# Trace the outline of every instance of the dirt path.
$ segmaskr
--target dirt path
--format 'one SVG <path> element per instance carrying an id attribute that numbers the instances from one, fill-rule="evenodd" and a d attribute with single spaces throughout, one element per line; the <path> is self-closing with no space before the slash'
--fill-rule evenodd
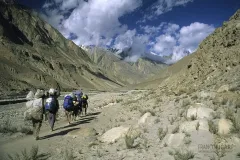
<path id="1" fill-rule="evenodd" d="M 29 152 L 33 146 L 38 146 L 40 153 L 50 153 L 51 157 L 48 159 L 63 159 L 64 152 L 66 148 L 72 148 L 76 150 L 84 145 L 85 148 L 88 148 L 89 143 L 95 140 L 98 136 L 89 137 L 89 136 L 84 137 L 80 134 L 84 134 L 84 129 L 92 128 L 96 130 L 97 134 L 103 132 L 105 126 L 112 127 L 112 122 L 111 116 L 115 117 L 118 113 L 118 109 L 115 107 L 111 107 L 112 101 L 123 97 L 123 92 L 119 93 L 100 93 L 90 96 L 89 101 L 90 102 L 88 114 L 87 116 L 82 116 L 76 121 L 69 125 L 66 120 L 66 118 L 63 113 L 63 109 L 60 109 L 59 114 L 59 119 L 55 125 L 55 129 L 53 132 L 51 131 L 47 121 L 43 122 L 40 132 L 40 140 L 36 141 L 32 135 L 22 135 L 19 133 L 10 136 L 8 135 L 0 136 L 0 159 L 5 160 L 7 155 L 10 154 L 21 153 L 25 149 Z M 25 103 L 20 103 L 18 104 L 10 104 L 1 106 L 0 109 L 2 120 L 9 118 L 15 126 L 23 126 L 25 125 L 22 118 L 23 113 L 25 109 Z M 68 133 L 75 130 L 81 132 L 77 138 L 71 137 Z"/>
<path id="2" fill-rule="evenodd" d="M 25 148 L 29 151 L 33 145 L 37 145 L 40 149 L 45 148 L 45 149 L 53 146 L 57 146 L 56 142 L 63 141 L 64 136 L 71 131 L 79 129 L 83 127 L 90 127 L 92 122 L 97 116 L 100 113 L 93 113 L 83 117 L 69 125 L 68 124 L 65 120 L 61 120 L 56 122 L 55 129 L 53 132 L 50 129 L 47 123 L 48 122 L 44 122 L 40 132 L 40 140 L 36 141 L 32 135 L 30 135 L 20 138 L 12 140 L 4 141 L 6 142 L 1 143 L 0 147 L 1 153 L 2 151 L 6 157 L 7 154 L 14 153 L 18 153 Z"/>

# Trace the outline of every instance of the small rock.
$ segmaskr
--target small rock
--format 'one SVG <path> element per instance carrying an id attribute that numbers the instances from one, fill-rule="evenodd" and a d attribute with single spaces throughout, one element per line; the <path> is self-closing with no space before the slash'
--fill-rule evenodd
<path id="1" fill-rule="evenodd" d="M 26 98 L 27 100 L 31 100 L 34 99 L 34 93 L 35 92 L 31 91 L 27 94 Z"/>
<path id="2" fill-rule="evenodd" d="M 232 122 L 226 119 L 220 119 L 218 123 L 218 133 L 222 135 L 224 135 L 229 134 L 232 127 Z"/>
<path id="3" fill-rule="evenodd" d="M 140 125 L 141 124 L 145 124 L 149 116 L 150 118 L 151 114 L 151 113 L 148 112 L 146 113 L 139 119 L 138 124 Z"/>

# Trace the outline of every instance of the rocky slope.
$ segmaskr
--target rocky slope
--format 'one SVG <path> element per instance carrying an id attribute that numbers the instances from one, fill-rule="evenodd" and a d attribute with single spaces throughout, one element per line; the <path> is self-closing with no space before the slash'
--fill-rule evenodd
<path id="1" fill-rule="evenodd" d="M 218 28 L 202 42 L 199 46 L 198 50 L 194 53 L 182 59 L 175 64 L 167 68 L 162 72 L 166 73 L 159 76 L 155 76 L 151 81 L 147 81 L 142 84 L 139 84 L 138 87 L 141 88 L 146 87 L 144 86 L 156 87 L 161 83 L 160 88 L 166 88 L 166 90 L 179 91 L 183 90 L 193 92 L 191 91 L 198 90 L 209 89 L 209 87 L 214 89 L 218 88 L 222 85 L 227 84 L 234 85 L 239 83 L 240 77 L 240 13 L 240 9 L 226 22 L 224 22 L 222 27 Z"/>
<path id="2" fill-rule="evenodd" d="M 240 10 L 238 10 L 229 20 L 228 22 L 224 22 L 222 27 L 216 29 L 213 34 L 209 36 L 202 42 L 197 50 L 192 57 L 191 61 L 187 64 L 183 65 L 182 70 L 178 73 L 172 76 L 166 81 L 161 85 L 172 84 L 167 87 L 172 88 L 184 88 L 188 90 L 196 90 L 213 88 L 218 88 L 224 84 L 234 85 L 239 83 L 240 77 L 240 14 Z"/>

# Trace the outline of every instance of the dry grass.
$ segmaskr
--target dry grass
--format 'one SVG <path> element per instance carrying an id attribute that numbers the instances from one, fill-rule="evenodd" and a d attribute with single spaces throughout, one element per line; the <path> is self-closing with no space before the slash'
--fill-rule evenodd
<path id="1" fill-rule="evenodd" d="M 120 103 L 123 102 L 123 99 L 116 99 L 116 103 Z"/>
<path id="2" fill-rule="evenodd" d="M 218 130 L 217 125 L 216 126 L 212 120 L 208 120 L 209 130 L 211 133 L 216 134 L 217 134 Z"/>
<path id="3" fill-rule="evenodd" d="M 233 126 L 231 130 L 232 133 L 240 133 L 240 119 L 239 115 L 235 115 L 233 119 L 232 117 L 232 122 Z"/>
<path id="4" fill-rule="evenodd" d="M 187 106 L 191 104 L 190 100 L 188 99 L 184 99 L 182 102 L 181 108 L 182 107 L 183 108 L 187 108 Z"/>
<path id="5" fill-rule="evenodd" d="M 226 119 L 228 119 L 232 121 L 233 121 L 234 116 L 234 112 L 231 108 L 227 108 L 224 110 Z"/>
<path id="6" fill-rule="evenodd" d="M 173 124 L 177 119 L 177 116 L 176 116 L 169 118 L 168 116 L 168 120 L 172 126 Z"/>
<path id="7" fill-rule="evenodd" d="M 221 117 L 221 112 L 217 112 L 219 111 L 215 112 L 212 112 L 211 115 L 213 119 L 220 119 Z"/>
<path id="8" fill-rule="evenodd" d="M 187 145 L 188 145 L 192 142 L 190 138 L 184 138 L 184 144 Z"/>
<path id="9" fill-rule="evenodd" d="M 10 120 L 8 119 L 6 119 L 0 126 L 0 133 L 17 133 L 18 131 L 17 127 L 13 126 Z"/>
<path id="10" fill-rule="evenodd" d="M 193 121 L 197 119 L 197 115 L 191 115 L 190 120 Z"/>
<path id="11" fill-rule="evenodd" d="M 163 130 L 163 128 L 159 128 L 158 131 L 158 137 L 160 140 L 164 140 L 163 139 L 166 135 L 168 133 L 168 129 Z"/>
<path id="12" fill-rule="evenodd" d="M 14 156 L 10 155 L 8 155 L 8 159 L 11 160 L 46 160 L 50 157 L 49 154 L 39 154 L 39 150 L 37 146 L 33 146 L 29 153 L 28 153 L 26 149 L 25 149 L 20 153 L 22 154 L 15 153 Z"/>
<path id="13" fill-rule="evenodd" d="M 172 130 L 172 134 L 178 133 L 179 131 L 179 125 L 178 125 Z"/>
<path id="14" fill-rule="evenodd" d="M 66 149 L 64 153 L 64 160 L 74 160 L 75 156 L 74 158 L 73 151 L 71 149 L 69 150 Z"/>
<path id="15" fill-rule="evenodd" d="M 196 125 L 196 129 L 198 132 L 200 125 L 200 123 L 198 121 Z"/>
<path id="16" fill-rule="evenodd" d="M 146 109 L 142 110 L 141 108 L 140 112 L 142 117 L 145 113 L 149 113 L 147 112 L 151 113 L 152 116 L 155 116 L 156 115 L 154 111 L 149 109 Z"/>
<path id="17" fill-rule="evenodd" d="M 191 151 L 186 150 L 186 151 L 175 150 L 173 151 L 169 151 L 169 155 L 172 155 L 173 156 L 175 160 L 188 160 L 193 159 L 195 155 L 193 155 L 195 154 Z"/>
<path id="18" fill-rule="evenodd" d="M 136 130 L 132 128 L 131 127 L 125 136 L 125 140 L 126 148 L 129 149 L 138 147 L 140 145 L 139 143 L 134 145 L 135 140 L 139 137 L 140 137 L 141 133 Z"/>
<path id="19" fill-rule="evenodd" d="M 159 117 L 158 119 L 157 117 L 154 121 L 155 124 L 159 123 L 160 121 Z"/>
<path id="20" fill-rule="evenodd" d="M 240 152 L 239 152 L 236 154 L 237 158 L 240 158 Z"/>

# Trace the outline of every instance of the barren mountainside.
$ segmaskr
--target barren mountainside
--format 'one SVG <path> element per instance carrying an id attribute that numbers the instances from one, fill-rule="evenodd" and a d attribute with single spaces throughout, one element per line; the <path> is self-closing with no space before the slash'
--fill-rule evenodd
<path id="1" fill-rule="evenodd" d="M 199 46 L 198 50 L 194 53 L 182 59 L 175 64 L 171 66 L 164 69 L 162 76 L 155 76 L 151 81 L 147 81 L 141 84 L 137 85 L 138 88 L 142 88 L 146 86 L 152 88 L 160 85 L 160 88 L 164 88 L 169 91 L 171 90 L 175 93 L 185 91 L 190 92 L 212 88 L 213 89 L 219 88 L 222 85 L 227 84 L 231 85 L 235 85 L 239 84 L 240 76 L 240 13 L 239 9 L 228 21 L 223 23 L 223 26 L 218 28 L 202 42 Z"/>
<path id="2" fill-rule="evenodd" d="M 42 20 L 39 17 L 37 13 L 23 6 L 12 4 L 7 4 L 3 2 L 0 2 L 0 68 L 0 91 L 9 91 L 24 90 L 37 87 L 46 88 L 56 84 L 65 90 L 79 87 L 93 89 L 110 89 L 120 87 L 129 84 L 139 82 L 141 78 L 145 78 L 152 75 L 162 68 L 162 64 L 158 66 L 153 63 L 145 61 L 143 66 L 138 63 L 131 65 L 123 61 L 119 61 L 119 63 L 112 62 L 114 58 L 107 59 L 107 61 L 97 62 L 89 57 L 89 54 L 71 41 L 64 38 L 58 31 Z M 143 76 L 138 72 L 144 70 L 145 75 Z M 99 53 L 98 57 L 102 57 L 102 53 Z M 102 65 L 98 63 L 109 63 Z M 109 65 L 110 69 L 105 65 Z"/>

